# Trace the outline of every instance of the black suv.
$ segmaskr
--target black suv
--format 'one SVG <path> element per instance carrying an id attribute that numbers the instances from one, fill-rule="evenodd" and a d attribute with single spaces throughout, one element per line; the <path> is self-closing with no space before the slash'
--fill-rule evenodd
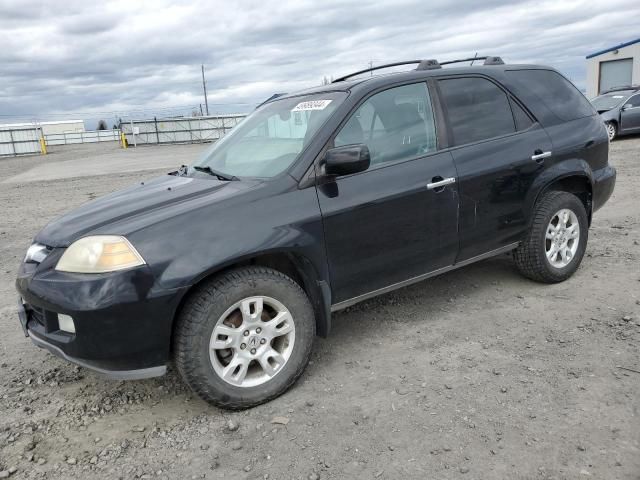
<path id="1" fill-rule="evenodd" d="M 48 224 L 35 238 L 21 266 L 17 280 L 21 323 L 33 342 L 70 361 L 117 378 L 145 378 L 164 374 L 170 358 L 193 390 L 208 402 L 231 409 L 247 408 L 278 396 L 293 384 L 307 365 L 315 335 L 329 334 L 332 312 L 423 279 L 511 250 L 518 269 L 530 279 L 550 283 L 564 281 L 576 271 L 585 251 L 592 214 L 609 199 L 615 184 L 615 169 L 608 165 L 608 140 L 604 125 L 587 99 L 559 73 L 548 67 L 504 64 L 498 57 L 484 57 L 484 65 L 444 68 L 435 60 L 396 63 L 391 65 L 417 64 L 416 70 L 362 78 L 343 77 L 328 85 L 270 99 L 189 167 L 95 200 Z"/>

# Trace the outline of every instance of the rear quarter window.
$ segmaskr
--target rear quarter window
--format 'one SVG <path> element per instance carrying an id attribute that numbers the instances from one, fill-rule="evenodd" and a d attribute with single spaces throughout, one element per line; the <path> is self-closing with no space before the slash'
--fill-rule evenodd
<path id="1" fill-rule="evenodd" d="M 575 86 L 564 77 L 555 71 L 538 69 L 524 69 L 522 70 L 509 70 L 505 72 L 509 79 L 520 87 L 528 91 L 536 97 L 561 120 L 568 121 L 593 115 L 596 113 L 590 102 L 586 98 Z"/>

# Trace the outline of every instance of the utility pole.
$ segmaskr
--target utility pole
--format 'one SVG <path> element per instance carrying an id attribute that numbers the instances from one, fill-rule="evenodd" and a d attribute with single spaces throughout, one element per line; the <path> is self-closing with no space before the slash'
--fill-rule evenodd
<path id="1" fill-rule="evenodd" d="M 208 103 L 206 85 L 204 69 L 204 65 L 202 63 L 201 67 L 202 73 L 202 79 L 204 95 L 206 115 L 208 116 L 209 114 Z"/>

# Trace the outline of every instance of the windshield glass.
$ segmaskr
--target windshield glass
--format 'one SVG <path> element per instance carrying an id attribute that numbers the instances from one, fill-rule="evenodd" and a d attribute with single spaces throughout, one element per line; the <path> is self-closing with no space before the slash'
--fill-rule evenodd
<path id="1" fill-rule="evenodd" d="M 619 105 L 629 98 L 633 91 L 619 91 L 601 95 L 591 100 L 595 109 L 599 111 L 605 110 L 609 110 Z"/>
<path id="2" fill-rule="evenodd" d="M 204 169 L 217 172 L 222 175 L 232 177 L 272 177 L 286 170 L 298 157 L 320 127 L 348 95 L 344 92 L 330 92 L 282 99 L 271 102 L 257 109 L 225 136 L 204 153 L 201 158 L 192 165 L 200 171 Z"/>

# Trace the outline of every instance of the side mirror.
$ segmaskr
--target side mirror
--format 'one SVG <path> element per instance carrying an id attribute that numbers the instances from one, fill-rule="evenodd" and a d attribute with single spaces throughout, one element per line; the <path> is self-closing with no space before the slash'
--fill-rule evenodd
<path id="1" fill-rule="evenodd" d="M 628 109 L 632 108 L 632 104 L 625 104 L 622 108 L 623 111 Z"/>
<path id="2" fill-rule="evenodd" d="M 370 153 L 368 147 L 363 144 L 354 144 L 330 149 L 326 151 L 324 158 L 324 173 L 329 176 L 339 176 L 352 174 L 367 170 L 370 165 Z"/>

